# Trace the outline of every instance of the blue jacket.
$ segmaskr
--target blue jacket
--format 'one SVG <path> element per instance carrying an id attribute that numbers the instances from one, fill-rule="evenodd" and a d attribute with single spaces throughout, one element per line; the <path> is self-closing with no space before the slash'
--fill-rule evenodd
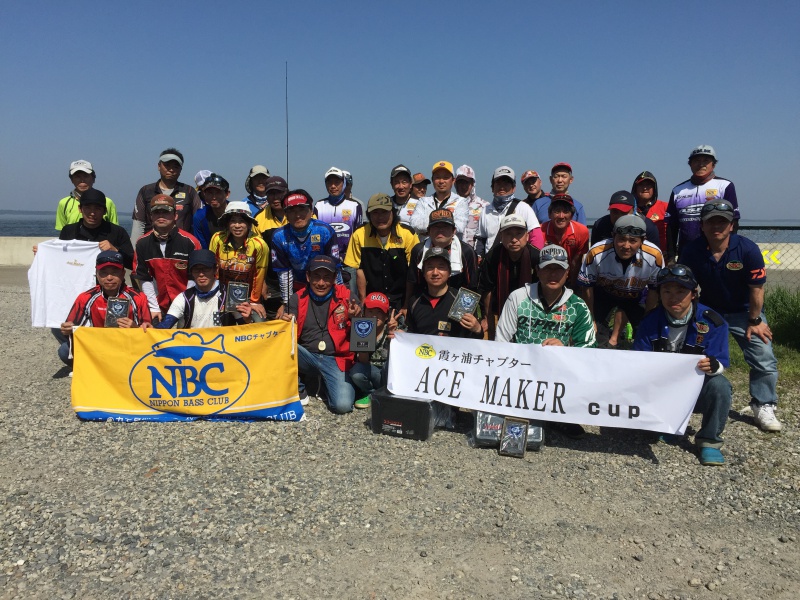
<path id="1" fill-rule="evenodd" d="M 726 368 L 730 366 L 728 331 L 728 325 L 720 315 L 706 306 L 698 303 L 695 307 L 695 312 L 688 324 L 685 341 L 680 353 L 703 355 L 714 358 Z M 664 306 L 659 306 L 645 316 L 638 328 L 633 350 L 665 352 L 668 335 L 668 323 Z"/>

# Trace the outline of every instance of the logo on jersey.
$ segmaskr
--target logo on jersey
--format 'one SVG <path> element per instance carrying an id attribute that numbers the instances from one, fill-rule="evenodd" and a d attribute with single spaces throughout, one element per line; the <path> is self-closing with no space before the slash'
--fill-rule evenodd
<path id="1" fill-rule="evenodd" d="M 343 209 L 342 214 L 342 219 L 345 221 L 349 221 L 352 215 L 352 210 L 347 209 Z"/>
<path id="2" fill-rule="evenodd" d="M 188 267 L 188 261 L 175 261 L 175 268 L 181 270 L 186 270 Z"/>
<path id="3" fill-rule="evenodd" d="M 438 327 L 437 327 L 439 331 L 450 331 L 451 329 L 451 323 L 448 321 L 439 321 L 438 323 Z"/>
<path id="4" fill-rule="evenodd" d="M 312 243 L 319 243 L 321 240 L 321 236 L 318 234 L 312 234 L 310 239 Z"/>
<path id="5" fill-rule="evenodd" d="M 738 261 L 732 261 L 726 264 L 726 268 L 729 270 L 736 271 L 742 270 L 744 266 L 742 262 Z"/>
<path id="6" fill-rule="evenodd" d="M 705 192 L 706 200 L 712 199 L 716 199 L 718 196 L 718 189 L 706 189 Z"/>
<path id="7" fill-rule="evenodd" d="M 709 328 L 710 329 L 708 324 L 702 321 L 698 321 L 696 324 L 696 328 L 697 332 L 701 334 L 705 334 L 709 332 Z"/>
<path id="8" fill-rule="evenodd" d="M 331 228 L 338 234 L 345 234 L 350 231 L 350 226 L 344 223 L 330 223 Z"/>

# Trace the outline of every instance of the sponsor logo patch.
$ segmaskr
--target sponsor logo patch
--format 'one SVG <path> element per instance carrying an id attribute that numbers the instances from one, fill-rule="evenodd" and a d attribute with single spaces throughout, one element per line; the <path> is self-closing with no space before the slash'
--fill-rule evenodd
<path id="1" fill-rule="evenodd" d="M 735 271 L 742 270 L 743 268 L 743 263 L 739 261 L 732 261 L 726 264 L 726 268 L 729 270 Z"/>

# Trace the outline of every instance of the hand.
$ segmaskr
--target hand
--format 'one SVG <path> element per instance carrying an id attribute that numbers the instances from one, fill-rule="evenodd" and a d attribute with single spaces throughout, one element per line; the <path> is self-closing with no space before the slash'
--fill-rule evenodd
<path id="1" fill-rule="evenodd" d="M 489 326 L 487 317 L 484 316 L 481 320 L 481 327 L 484 332 L 487 332 Z"/>
<path id="2" fill-rule="evenodd" d="M 236 306 L 236 310 L 241 314 L 245 321 L 249 321 L 251 317 L 252 312 L 257 312 L 254 305 L 248 302 L 244 302 Z"/>
<path id="3" fill-rule="evenodd" d="M 131 318 L 127 317 L 121 317 L 117 319 L 117 324 L 119 328 L 124 328 L 126 329 L 131 328 L 132 324 L 133 326 L 133 321 Z"/>
<path id="4" fill-rule="evenodd" d="M 391 309 L 389 319 L 387 322 L 387 339 L 393 339 L 395 332 L 398 329 L 397 312 L 395 309 Z"/>
<path id="5" fill-rule="evenodd" d="M 556 338 L 548 338 L 543 341 L 541 345 L 544 346 L 564 346 L 563 342 L 560 340 Z"/>
<path id="6" fill-rule="evenodd" d="M 762 321 L 762 323 L 756 326 L 750 324 L 747 329 L 745 334 L 748 341 L 750 341 L 752 334 L 757 335 L 765 344 L 772 340 L 772 333 L 767 323 Z"/>
<path id="7" fill-rule="evenodd" d="M 361 311 L 361 306 L 354 298 L 350 298 L 348 306 L 348 315 L 350 318 L 357 317 Z"/>
<path id="8" fill-rule="evenodd" d="M 266 310 L 261 303 L 253 303 L 250 304 L 252 311 L 259 315 L 262 319 L 266 319 Z"/>
<path id="9" fill-rule="evenodd" d="M 710 358 L 704 355 L 697 364 L 697 368 L 701 371 L 708 374 L 712 373 Z"/>
<path id="10" fill-rule="evenodd" d="M 467 329 L 473 333 L 478 333 L 482 332 L 482 328 L 480 323 L 474 315 L 470 313 L 463 315 L 460 321 L 461 326 Z"/>
<path id="11" fill-rule="evenodd" d="M 99 242 L 99 249 L 102 251 L 117 251 L 118 249 L 111 244 L 108 240 L 104 240 Z"/>
<path id="12" fill-rule="evenodd" d="M 276 314 L 276 319 L 281 320 L 289 321 L 291 320 L 290 316 L 286 314 L 286 305 L 282 305 L 277 309 Z"/>
<path id="13" fill-rule="evenodd" d="M 143 331 L 147 331 L 148 329 L 153 328 L 153 325 L 151 323 L 144 321 L 146 322 L 142 322 L 141 326 L 140 326 Z"/>
<path id="14" fill-rule="evenodd" d="M 38 250 L 38 244 L 36 244 L 32 246 L 32 251 L 35 256 Z"/>
<path id="15" fill-rule="evenodd" d="M 71 335 L 74 324 L 70 321 L 69 321 L 62 323 L 60 327 L 61 332 L 64 336 L 68 336 Z"/>

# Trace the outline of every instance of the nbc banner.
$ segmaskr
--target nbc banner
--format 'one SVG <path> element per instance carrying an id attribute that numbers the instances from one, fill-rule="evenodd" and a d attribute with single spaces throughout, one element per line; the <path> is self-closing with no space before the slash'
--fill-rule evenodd
<path id="1" fill-rule="evenodd" d="M 299 421 L 304 413 L 298 395 L 297 379 L 298 373 L 293 323 L 281 320 L 241 326 L 183 330 L 93 328 L 87 327 L 77 328 L 74 334 L 74 363 L 72 387 L 72 406 L 79 417 L 86 420 L 143 421 L 189 421 L 198 419 L 253 420 L 259 419 Z"/>

